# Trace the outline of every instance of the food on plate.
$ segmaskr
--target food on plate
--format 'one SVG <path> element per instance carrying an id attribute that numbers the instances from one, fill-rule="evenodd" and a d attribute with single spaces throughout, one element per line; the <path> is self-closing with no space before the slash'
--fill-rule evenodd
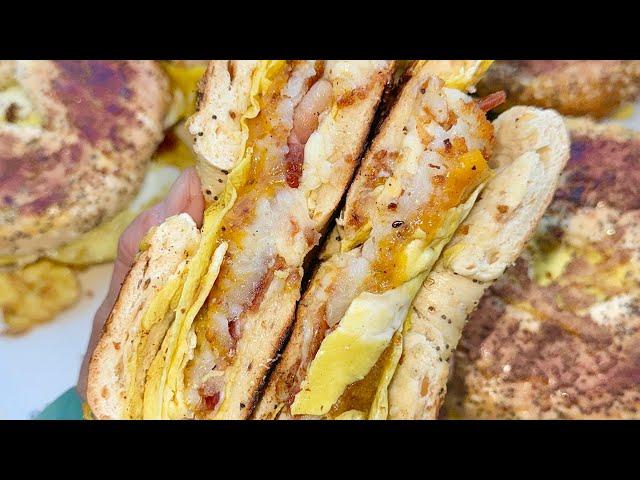
<path id="1" fill-rule="evenodd" d="M 516 105 L 529 105 L 555 109 L 565 115 L 587 115 L 596 118 L 608 115 L 625 102 L 633 101 L 640 96 L 640 61 L 636 60 L 506 60 L 496 62 L 478 85 L 478 94 L 483 95 L 499 90 L 504 90 L 508 96 L 504 108 Z"/>
<path id="2" fill-rule="evenodd" d="M 318 242 L 355 169 L 384 88 L 392 73 L 392 61 L 262 61 L 211 61 L 202 82 L 198 108 L 186 125 L 194 138 L 197 164 L 207 204 L 201 231 L 187 214 L 171 217 L 148 234 L 103 331 L 90 363 L 87 396 L 93 415 L 98 418 L 214 418 L 221 419 L 246 418 L 253 410 L 268 370 L 287 337 L 300 291 L 305 257 Z"/>
<path id="3" fill-rule="evenodd" d="M 55 261 L 56 271 L 66 277 L 75 276 L 78 268 L 114 260 L 118 239 L 126 226 L 141 212 L 164 197 L 181 169 L 195 163 L 195 158 L 184 133 L 184 119 L 192 113 L 197 81 L 204 71 L 203 65 L 169 62 L 136 62 L 76 61 L 70 62 L 14 61 L 2 62 L 0 88 L 0 110 L 4 115 L 0 121 L 0 135 L 11 140 L 0 153 L 0 189 L 4 199 L 0 208 L 0 280 L 15 288 L 15 275 L 22 276 L 21 269 L 44 257 Z M 69 306 L 74 302 L 62 301 L 55 307 L 46 295 L 51 280 L 42 269 L 31 269 L 32 296 L 39 299 L 40 309 L 23 309 L 19 324 L 11 321 L 11 299 L 19 295 L 19 290 L 0 291 L 0 303 L 8 333 L 22 333 L 32 325 L 51 319 L 60 311 L 60 306 Z M 78 298 L 80 285 L 76 282 L 63 284 L 67 289 L 64 298 Z M 39 284 L 33 276 L 38 272 L 44 273 Z M 26 227 L 38 230 L 30 239 Z"/>
<path id="4" fill-rule="evenodd" d="M 527 249 L 485 295 L 469 321 L 455 356 L 451 393 L 446 402 L 447 414 L 455 418 L 518 418 L 523 419 L 640 418 L 640 135 L 617 126 L 603 126 L 584 120 L 568 119 L 571 139 L 571 156 L 552 203 Z"/>
<path id="5" fill-rule="evenodd" d="M 436 386 L 423 381 L 441 366 L 423 362 L 423 350 L 439 348 L 436 336 L 440 325 L 419 313 L 430 308 L 423 303 L 441 277 L 473 289 L 459 300 L 438 288 L 435 303 L 442 311 L 458 310 L 457 325 L 459 329 L 481 288 L 476 282 L 490 282 L 517 255 L 529 231 L 548 203 L 569 149 L 561 118 L 553 112 L 521 107 L 506 111 L 493 125 L 486 119 L 486 111 L 505 99 L 501 93 L 476 101 L 463 92 L 470 90 L 479 76 L 462 69 L 459 75 L 436 77 L 429 62 L 416 62 L 411 69 L 396 101 L 369 148 L 348 193 L 345 206 L 321 256 L 321 260 L 300 303 L 291 338 L 271 376 L 253 417 L 257 419 L 321 418 L 336 419 L 430 418 L 423 396 Z"/>

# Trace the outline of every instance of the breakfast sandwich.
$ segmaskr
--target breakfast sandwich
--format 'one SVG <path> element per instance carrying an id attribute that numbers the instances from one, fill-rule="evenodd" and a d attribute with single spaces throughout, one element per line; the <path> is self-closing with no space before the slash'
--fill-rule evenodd
<path id="1" fill-rule="evenodd" d="M 528 246 L 517 261 L 489 290 L 470 319 L 454 358 L 454 373 L 446 406 L 447 416 L 454 418 L 583 419 L 640 418 L 640 135 L 620 127 L 599 125 L 586 120 L 568 119 L 571 140 L 571 156 L 553 201 Z"/>
<path id="2" fill-rule="evenodd" d="M 300 291 L 305 257 L 318 242 L 356 168 L 385 85 L 391 77 L 393 61 L 262 61 L 211 61 L 203 79 L 197 108 L 187 125 L 194 139 L 203 191 L 207 205 L 201 230 L 186 213 L 171 217 L 148 234 L 103 331 L 89 366 L 88 402 L 95 418 L 130 419 L 239 419 L 248 417 L 257 401 L 266 376 L 289 332 Z"/>
<path id="3" fill-rule="evenodd" d="M 480 74 L 469 74 L 473 62 L 454 75 L 440 63 L 418 61 L 408 69 L 404 85 L 364 157 L 336 226 L 324 248 L 321 260 L 298 307 L 292 335 L 254 413 L 254 419 L 355 419 L 430 418 L 432 405 L 445 385 L 438 361 L 433 365 L 431 351 L 440 350 L 440 339 L 451 332 L 420 312 L 438 309 L 454 317 L 459 330 L 480 293 L 520 251 L 529 232 L 549 202 L 560 171 L 568 155 L 568 142 L 562 120 L 553 112 L 521 107 L 506 111 L 492 126 L 485 113 L 505 99 L 500 91 L 477 101 L 462 90 L 471 90 Z M 471 292 L 454 295 L 448 289 L 456 284 L 461 287 L 473 286 Z"/>

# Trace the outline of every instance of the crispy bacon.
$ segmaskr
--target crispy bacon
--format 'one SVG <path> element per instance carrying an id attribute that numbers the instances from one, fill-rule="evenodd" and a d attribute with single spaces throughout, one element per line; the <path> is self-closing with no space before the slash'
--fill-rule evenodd
<path id="1" fill-rule="evenodd" d="M 217 392 L 212 395 L 204 396 L 203 399 L 207 410 L 214 410 L 216 407 L 220 399 L 220 392 Z"/>
<path id="2" fill-rule="evenodd" d="M 300 179 L 302 175 L 303 164 L 304 160 L 304 145 L 300 143 L 293 133 L 289 139 L 288 146 L 289 150 L 285 159 L 286 169 L 285 176 L 287 185 L 292 188 L 298 188 L 300 183 Z"/>
<path id="3" fill-rule="evenodd" d="M 502 104 L 506 101 L 506 93 L 502 90 L 495 92 L 488 95 L 479 100 L 478 101 L 478 105 L 484 112 L 488 112 L 493 109 Z"/>
<path id="4" fill-rule="evenodd" d="M 321 114 L 330 107 L 332 99 L 332 87 L 330 81 L 321 79 L 314 83 L 297 106 L 294 112 L 294 125 L 288 140 L 288 145 L 289 151 L 285 159 L 286 169 L 286 182 L 292 188 L 298 188 L 302 174 L 304 158 L 304 147 L 311 134 L 318 128 L 318 119 Z"/>

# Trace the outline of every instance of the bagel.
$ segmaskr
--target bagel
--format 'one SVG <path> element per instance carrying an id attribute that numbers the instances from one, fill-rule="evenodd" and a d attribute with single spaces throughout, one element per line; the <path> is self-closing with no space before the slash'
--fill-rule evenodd
<path id="1" fill-rule="evenodd" d="M 167 78 L 154 61 L 3 61 L 0 68 L 0 105 L 3 109 L 0 116 L 0 256 L 42 256 L 47 251 L 69 243 L 121 211 L 132 199 L 140 187 L 151 156 L 163 137 L 163 123 L 170 99 Z"/>
<path id="2" fill-rule="evenodd" d="M 527 249 L 486 294 L 469 320 L 454 358 L 454 373 L 446 403 L 446 415 L 454 418 L 529 419 L 640 419 L 640 135 L 616 125 L 602 125 L 583 119 L 567 119 L 571 140 L 571 155 L 552 202 Z"/>
<path id="3" fill-rule="evenodd" d="M 498 90 L 504 90 L 507 95 L 507 102 L 503 105 L 505 109 L 515 105 L 528 105 L 554 109 L 565 115 L 581 116 L 585 115 L 599 118 L 609 114 L 624 102 L 635 100 L 640 94 L 640 61 L 636 60 L 505 60 L 495 62 L 477 86 L 479 95 L 486 95 Z"/>

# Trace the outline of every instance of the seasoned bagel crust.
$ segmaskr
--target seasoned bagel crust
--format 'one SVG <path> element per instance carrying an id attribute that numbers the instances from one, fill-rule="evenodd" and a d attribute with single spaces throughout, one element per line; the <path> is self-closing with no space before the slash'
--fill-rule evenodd
<path id="1" fill-rule="evenodd" d="M 507 101 L 503 108 L 523 104 L 555 109 L 565 115 L 588 115 L 598 118 L 608 114 L 623 102 L 635 100 L 640 93 L 640 60 L 506 60 L 495 62 L 478 86 L 478 93 L 482 96 L 503 89 L 507 94 Z"/>
<path id="2" fill-rule="evenodd" d="M 26 95 L 41 121 L 38 125 L 23 125 L 0 121 L 0 255 L 36 255 L 69 242 L 116 214 L 131 200 L 141 184 L 148 161 L 163 136 L 163 119 L 169 102 L 168 83 L 159 66 L 154 61 L 17 61 L 4 64 L 4 70 L 13 69 L 13 81 Z"/>
<path id="3" fill-rule="evenodd" d="M 556 273 L 547 275 L 543 284 L 535 273 L 540 258 L 535 249 L 526 250 L 518 260 L 487 293 L 470 319 L 455 357 L 455 375 L 450 385 L 453 395 L 447 398 L 447 414 L 470 418 L 515 418 L 538 419 L 574 418 L 638 418 L 640 414 L 640 264 L 640 211 L 638 183 L 640 172 L 640 135 L 618 126 L 600 125 L 581 119 L 570 119 L 566 121 L 571 133 L 571 155 L 552 204 L 538 229 L 536 245 L 551 245 L 552 251 L 576 250 Z"/>

